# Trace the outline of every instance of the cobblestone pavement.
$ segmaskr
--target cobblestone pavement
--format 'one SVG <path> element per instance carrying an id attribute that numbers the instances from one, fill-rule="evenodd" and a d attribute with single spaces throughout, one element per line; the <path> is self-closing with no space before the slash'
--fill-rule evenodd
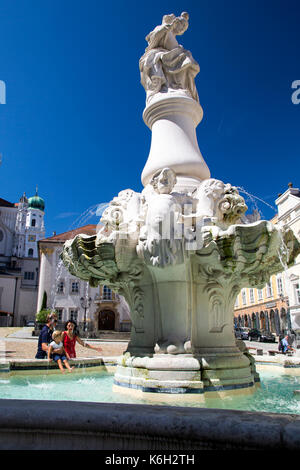
<path id="1" fill-rule="evenodd" d="M 38 337 L 32 337 L 32 329 L 28 328 L 12 327 L 0 327 L 0 359 L 9 359 L 13 360 L 22 359 L 34 359 L 37 349 L 38 341 Z M 122 355 L 127 348 L 128 341 L 110 340 L 99 340 L 95 341 L 91 340 L 86 340 L 89 344 L 102 348 L 102 353 L 89 348 L 85 348 L 77 343 L 76 346 L 76 354 L 78 358 L 90 358 L 102 356 L 117 356 Z"/>
<path id="2" fill-rule="evenodd" d="M 34 359 L 37 349 L 38 340 L 27 340 L 7 338 L 0 338 L 1 358 L 12 359 Z M 99 342 L 87 341 L 92 345 L 101 347 L 103 351 L 99 352 L 92 349 L 82 347 L 82 346 L 77 343 L 76 348 L 76 354 L 78 358 L 86 357 L 90 358 L 102 356 L 118 356 L 123 354 L 127 347 L 127 342 Z"/>
<path id="3" fill-rule="evenodd" d="M 250 347 L 250 353 L 251 351 L 251 347 L 259 349 L 263 349 L 265 355 L 266 353 L 267 355 L 268 350 L 273 350 L 277 351 L 278 349 L 278 342 L 273 343 L 261 342 L 252 341 L 244 340 L 244 342 L 249 349 Z"/>
<path id="4" fill-rule="evenodd" d="M 38 342 L 37 338 L 18 338 L 10 336 L 17 333 L 22 329 L 18 328 L 0 328 L 0 357 L 8 359 L 30 359 L 35 357 Z M 82 347 L 82 346 L 77 343 L 76 348 L 76 353 L 78 358 L 86 357 L 90 358 L 102 356 L 118 356 L 123 354 L 127 347 L 127 341 L 99 341 L 87 340 L 88 343 L 95 346 L 100 346 L 103 350 L 101 353 L 92 349 Z M 263 349 L 266 355 L 268 350 L 278 350 L 278 343 L 263 343 L 252 341 L 244 341 L 247 347 L 251 347 Z"/>

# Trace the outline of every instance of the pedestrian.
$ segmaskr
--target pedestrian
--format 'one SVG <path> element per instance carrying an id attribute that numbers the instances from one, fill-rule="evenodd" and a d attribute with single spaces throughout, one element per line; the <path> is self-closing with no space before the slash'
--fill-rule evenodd
<path id="1" fill-rule="evenodd" d="M 69 358 L 76 358 L 76 352 L 75 347 L 77 342 L 84 347 L 92 349 L 102 353 L 102 348 L 93 346 L 89 344 L 85 341 L 82 341 L 78 334 L 76 321 L 72 320 L 68 320 L 65 325 L 65 330 L 63 333 L 63 342 L 64 348 Z"/>
<path id="2" fill-rule="evenodd" d="M 38 345 L 37 352 L 35 358 L 38 359 L 45 359 L 47 358 L 48 350 L 48 346 L 52 340 L 52 337 L 53 331 L 57 323 L 57 315 L 54 313 L 52 313 L 47 316 L 46 323 L 43 327 L 40 333 L 38 341 Z"/>
<path id="3" fill-rule="evenodd" d="M 48 361 L 54 360 L 58 365 L 62 373 L 66 372 L 65 371 L 63 365 L 64 364 L 66 368 L 70 372 L 72 372 L 74 368 L 69 365 L 62 341 L 62 332 L 58 330 L 55 330 L 52 336 L 53 341 L 49 344 L 48 351 Z"/>
<path id="4" fill-rule="evenodd" d="M 287 334 L 281 341 L 282 349 L 282 353 L 285 354 L 289 351 L 293 351 L 293 348 L 290 346 L 289 341 L 289 337 Z"/>

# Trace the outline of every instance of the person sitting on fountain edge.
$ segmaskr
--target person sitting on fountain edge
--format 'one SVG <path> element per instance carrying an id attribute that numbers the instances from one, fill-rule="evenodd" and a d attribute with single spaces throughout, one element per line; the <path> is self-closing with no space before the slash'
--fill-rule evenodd
<path id="1" fill-rule="evenodd" d="M 76 358 L 76 354 L 75 347 L 77 341 L 81 346 L 93 349 L 99 352 L 102 352 L 102 348 L 93 346 L 84 341 L 82 341 L 78 334 L 77 329 L 77 323 L 73 320 L 68 320 L 65 325 L 65 330 L 63 333 L 62 339 L 63 343 L 66 353 L 69 358 Z"/>
<path id="2" fill-rule="evenodd" d="M 49 345 L 52 340 L 52 334 L 58 320 L 57 317 L 56 313 L 52 313 L 47 316 L 47 318 L 46 323 L 42 329 L 39 336 L 37 352 L 35 358 L 38 359 L 45 359 L 47 358 L 48 350 Z"/>
<path id="3" fill-rule="evenodd" d="M 57 330 L 53 333 L 52 337 L 53 341 L 49 344 L 48 353 L 48 361 L 51 361 L 51 357 L 57 363 L 62 373 L 64 373 L 64 372 L 63 363 L 70 373 L 71 372 L 73 371 L 74 367 L 70 367 L 70 366 L 67 359 L 65 350 L 62 341 L 62 332 Z"/>

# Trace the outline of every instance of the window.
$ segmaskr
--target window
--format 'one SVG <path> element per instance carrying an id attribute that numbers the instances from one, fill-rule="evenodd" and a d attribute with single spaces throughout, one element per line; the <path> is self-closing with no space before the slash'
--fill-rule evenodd
<path id="1" fill-rule="evenodd" d="M 32 227 L 35 227 L 36 225 L 36 219 L 32 219 L 31 224 Z"/>
<path id="2" fill-rule="evenodd" d="M 57 289 L 57 293 L 59 294 L 63 294 L 64 292 L 64 281 L 62 280 L 58 282 Z"/>
<path id="3" fill-rule="evenodd" d="M 255 299 L 254 301 L 254 290 L 252 287 L 249 291 L 250 298 L 250 302 L 253 303 L 254 303 Z"/>
<path id="4" fill-rule="evenodd" d="M 299 283 L 295 283 L 297 284 L 294 284 L 295 300 L 295 303 L 298 304 L 300 304 L 300 288 Z"/>
<path id="5" fill-rule="evenodd" d="M 57 312 L 58 321 L 62 321 L 63 317 L 63 308 L 55 308 L 56 314 Z"/>
<path id="6" fill-rule="evenodd" d="M 277 287 L 278 295 L 282 295 L 283 293 L 283 284 L 281 275 L 278 275 L 277 278 Z"/>
<path id="7" fill-rule="evenodd" d="M 24 272 L 24 280 L 34 280 L 35 274 L 34 276 L 34 272 Z"/>
<path id="8" fill-rule="evenodd" d="M 72 294 L 77 293 L 79 293 L 79 282 L 77 281 L 72 281 L 71 284 L 71 292 Z"/>
<path id="9" fill-rule="evenodd" d="M 77 321 L 78 313 L 77 309 L 70 309 L 70 317 L 69 315 L 70 320 L 72 320 Z"/>
<path id="10" fill-rule="evenodd" d="M 263 300 L 263 289 L 257 289 L 258 295 L 258 300 Z"/>
<path id="11" fill-rule="evenodd" d="M 33 257 L 33 250 L 31 247 L 28 251 L 28 257 Z"/>
<path id="12" fill-rule="evenodd" d="M 272 297 L 273 295 L 272 287 L 270 282 L 269 281 L 266 285 L 266 293 L 267 297 Z"/>
<path id="13" fill-rule="evenodd" d="M 112 293 L 111 289 L 106 286 L 103 286 L 103 300 L 111 300 L 112 298 Z"/>
<path id="14" fill-rule="evenodd" d="M 239 305 L 239 301 L 238 296 L 237 296 L 234 307 L 237 308 Z"/>
<path id="15" fill-rule="evenodd" d="M 246 292 L 247 291 L 243 289 L 242 292 L 242 301 L 243 305 L 246 305 L 247 303 Z"/>

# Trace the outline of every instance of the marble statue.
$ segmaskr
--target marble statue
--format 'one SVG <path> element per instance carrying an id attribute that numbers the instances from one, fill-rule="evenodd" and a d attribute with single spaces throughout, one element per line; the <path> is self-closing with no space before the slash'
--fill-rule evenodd
<path id="1" fill-rule="evenodd" d="M 141 82 L 146 91 L 147 101 L 149 103 L 155 94 L 180 90 L 197 101 L 199 101 L 196 87 L 194 81 L 195 76 L 199 73 L 199 66 L 192 56 L 190 52 L 184 49 L 177 41 L 176 36 L 184 33 L 188 27 L 189 15 L 184 11 L 179 18 L 173 14 L 165 15 L 162 20 L 162 24 L 158 26 L 151 32 L 147 35 L 146 40 L 148 43 L 145 53 L 141 58 L 139 63 L 141 76 Z"/>
<path id="2" fill-rule="evenodd" d="M 177 43 L 176 35 L 182 34 L 188 26 L 188 14 L 183 12 L 179 18 L 174 15 L 164 15 L 162 23 L 147 36 L 148 46 L 140 62 L 142 81 L 148 96 L 143 118 L 152 132 L 151 148 L 142 176 L 144 187 L 141 193 L 128 189 L 121 191 L 112 201 L 102 215 L 100 231 L 94 236 L 79 235 L 65 244 L 61 259 L 72 274 L 87 281 L 93 286 L 104 284 L 124 296 L 130 308 L 132 324 L 131 338 L 126 353 L 120 358 L 115 378 L 115 385 L 146 392 L 183 393 L 203 393 L 249 389 L 259 380 L 253 360 L 242 342 L 236 342 L 233 327 L 233 309 L 236 298 L 242 287 L 263 287 L 272 275 L 282 270 L 282 263 L 289 266 L 300 251 L 300 244 L 291 230 L 281 229 L 268 221 L 261 220 L 256 216 L 246 216 L 247 206 L 235 186 L 210 177 L 210 172 L 199 150 L 195 130 L 203 115 L 193 79 L 200 69 L 189 52 Z"/>

